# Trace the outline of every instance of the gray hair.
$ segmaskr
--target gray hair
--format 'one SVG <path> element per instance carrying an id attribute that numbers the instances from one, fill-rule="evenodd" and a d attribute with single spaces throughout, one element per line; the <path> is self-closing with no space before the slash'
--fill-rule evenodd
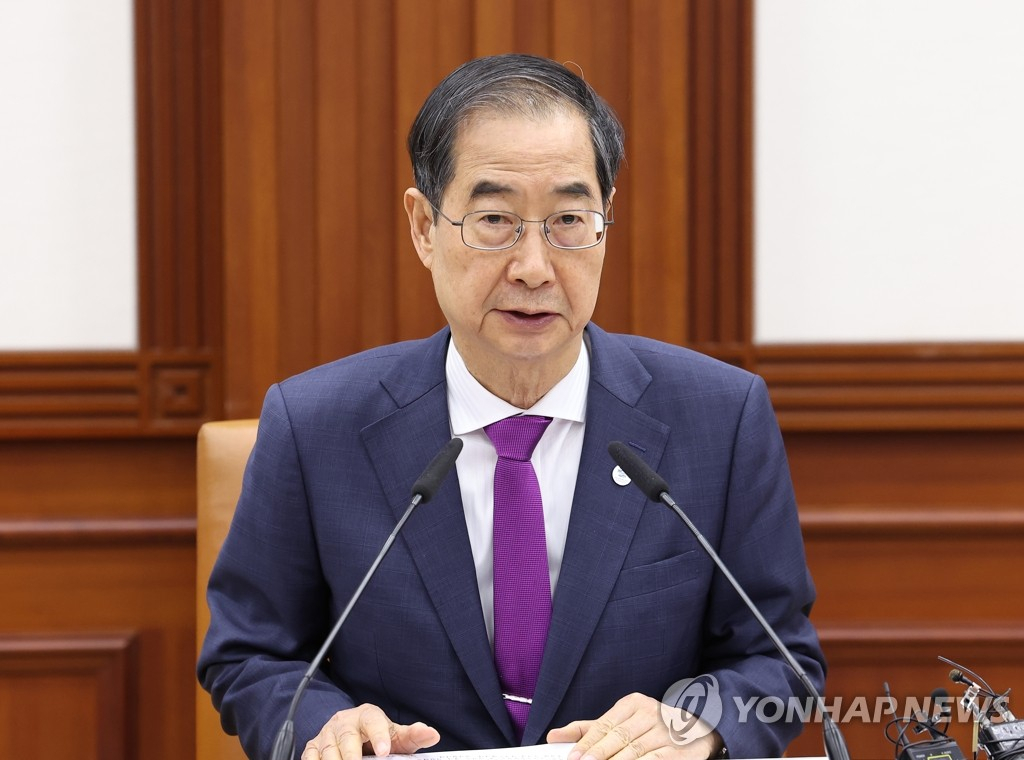
<path id="1" fill-rule="evenodd" d="M 417 187 L 435 207 L 439 206 L 444 193 L 455 175 L 453 148 L 459 129 L 475 115 L 484 112 L 532 116 L 542 116 L 568 109 L 583 116 L 588 124 L 594 150 L 597 176 L 603 202 L 607 205 L 624 153 L 624 136 L 622 126 L 612 109 L 584 80 L 564 66 L 546 58 L 520 54 L 506 54 L 476 59 L 460 66 L 443 80 L 426 99 L 410 129 L 407 143 Z"/>

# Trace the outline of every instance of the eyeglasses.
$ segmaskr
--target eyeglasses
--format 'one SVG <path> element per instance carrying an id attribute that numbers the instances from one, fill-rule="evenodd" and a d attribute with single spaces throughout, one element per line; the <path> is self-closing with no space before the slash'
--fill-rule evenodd
<path id="1" fill-rule="evenodd" d="M 504 250 L 514 246 L 521 237 L 527 223 L 542 225 L 542 231 L 548 243 L 557 249 L 572 250 L 588 249 L 597 245 L 604 239 L 607 228 L 615 222 L 598 211 L 572 209 L 555 212 L 543 220 L 527 220 L 512 212 L 485 210 L 468 213 L 459 221 L 453 220 L 431 204 L 435 211 L 453 226 L 460 227 L 463 243 L 470 248 L 488 251 Z"/>

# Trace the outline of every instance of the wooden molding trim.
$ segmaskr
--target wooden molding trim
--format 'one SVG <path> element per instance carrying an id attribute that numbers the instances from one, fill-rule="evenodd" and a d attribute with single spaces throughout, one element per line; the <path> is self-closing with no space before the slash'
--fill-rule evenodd
<path id="1" fill-rule="evenodd" d="M 782 428 L 795 431 L 860 430 L 1024 430 L 1024 343 L 994 344 L 939 344 L 756 346 L 754 369 L 766 379 Z"/>
<path id="2" fill-rule="evenodd" d="M 23 438 L 142 436 L 194 436 L 202 422 L 220 417 L 220 372 L 212 349 L 191 350 L 123 352 L 20 352 L 0 355 L 0 439 Z"/>
<path id="3" fill-rule="evenodd" d="M 949 641 L 971 643 L 983 647 L 1000 644 L 1021 646 L 1024 642 L 1024 627 L 1016 625 L 971 625 L 965 624 L 949 625 L 890 625 L 870 623 L 856 626 L 825 625 L 817 627 L 821 642 L 855 644 L 860 644 L 880 642 L 887 646 L 912 648 L 921 644 L 931 644 Z M 1024 647 L 1018 651 L 1024 652 Z"/>
<path id="4" fill-rule="evenodd" d="M 1004 538 L 1012 536 L 1024 536 L 1024 511 L 981 508 L 973 506 L 911 509 L 876 504 L 868 506 L 855 506 L 845 505 L 840 509 L 812 506 L 800 506 L 800 524 L 805 538 L 847 538 L 863 540 L 872 536 L 902 535 L 908 540 L 919 540 L 954 535 L 964 538 L 990 538 L 994 533 Z"/>
<path id="5" fill-rule="evenodd" d="M 126 546 L 179 544 L 194 545 L 196 536 L 196 518 L 140 518 L 136 519 L 39 520 L 0 520 L 0 547 L 63 547 Z"/>
<path id="6" fill-rule="evenodd" d="M 690 5 L 689 65 L 692 72 L 689 111 L 690 143 L 688 147 L 689 237 L 687 249 L 689 260 L 687 299 L 689 343 L 729 362 L 748 366 L 752 330 L 753 128 L 753 4 L 748 0 L 698 0 Z"/>
<path id="7" fill-rule="evenodd" d="M 1000 673 L 1020 673 L 1024 667 L 1024 624 L 995 624 L 979 621 L 937 625 L 913 624 L 898 626 L 880 624 L 867 624 L 856 626 L 818 626 L 819 638 L 831 667 L 849 672 L 877 667 L 878 663 L 892 663 L 893 669 L 934 671 L 936 675 L 948 671 L 950 666 L 937 659 L 940 654 L 960 664 L 983 673 L 995 683 L 1003 678 Z"/>
<path id="8" fill-rule="evenodd" d="M 11 635 L 0 636 L 0 678 L 23 678 L 27 675 L 55 678 L 84 675 L 95 683 L 96 714 L 102 717 L 102 724 L 95 727 L 97 739 L 96 756 L 104 758 L 134 757 L 136 727 L 138 668 L 136 651 L 136 637 L 134 633 L 109 633 L 111 634 Z M 34 747 L 39 748 L 42 737 L 24 737 Z"/>

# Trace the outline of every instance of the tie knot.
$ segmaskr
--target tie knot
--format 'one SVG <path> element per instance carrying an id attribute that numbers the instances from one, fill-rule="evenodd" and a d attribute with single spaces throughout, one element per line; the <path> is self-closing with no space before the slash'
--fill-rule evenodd
<path id="1" fill-rule="evenodd" d="M 484 430 L 493 443 L 499 457 L 521 461 L 529 461 L 536 446 L 552 418 L 533 415 L 521 415 L 506 418 L 486 426 Z"/>

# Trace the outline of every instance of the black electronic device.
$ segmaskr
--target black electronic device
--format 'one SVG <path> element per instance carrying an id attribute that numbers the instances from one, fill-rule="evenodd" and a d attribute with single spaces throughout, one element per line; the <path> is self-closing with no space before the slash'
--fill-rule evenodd
<path id="1" fill-rule="evenodd" d="M 1024 760 L 1024 720 L 1018 720 L 1009 708 L 1009 689 L 997 694 L 982 677 L 967 668 L 947 658 L 939 656 L 940 660 L 955 667 L 948 673 L 951 681 L 967 687 L 959 705 L 972 714 L 976 725 L 977 746 L 984 750 L 991 760 Z"/>
<path id="2" fill-rule="evenodd" d="M 965 756 L 956 741 L 947 735 L 941 724 L 948 725 L 951 719 L 950 695 L 945 689 L 939 688 L 933 690 L 929 700 L 938 709 L 928 714 L 917 713 L 901 717 L 896 712 L 894 702 L 887 681 L 884 685 L 886 695 L 892 708 L 893 717 L 885 727 L 885 735 L 894 745 L 894 757 L 898 760 L 966 760 Z M 929 738 L 918 741 L 911 741 L 909 734 L 919 734 L 928 732 Z M 897 730 L 896 738 L 891 735 L 891 730 L 894 726 Z"/>

